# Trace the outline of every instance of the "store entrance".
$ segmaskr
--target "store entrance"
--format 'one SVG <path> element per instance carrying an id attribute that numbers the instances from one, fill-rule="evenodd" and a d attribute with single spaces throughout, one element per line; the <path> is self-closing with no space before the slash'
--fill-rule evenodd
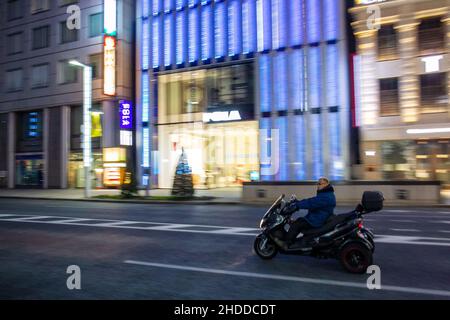
<path id="1" fill-rule="evenodd" d="M 194 187 L 198 189 L 206 189 L 242 186 L 243 182 L 249 181 L 259 173 L 258 146 L 258 123 L 253 121 L 231 123 L 209 124 L 198 123 L 180 126 L 173 125 L 160 127 L 160 133 L 161 141 L 168 141 L 160 143 L 160 188 L 171 188 L 178 159 L 183 148 L 187 156 L 189 165 L 192 170 Z"/>

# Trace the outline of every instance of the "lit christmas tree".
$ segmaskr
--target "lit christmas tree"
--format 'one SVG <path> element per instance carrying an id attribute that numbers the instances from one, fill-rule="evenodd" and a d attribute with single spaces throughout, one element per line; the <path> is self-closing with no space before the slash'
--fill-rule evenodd
<path id="1" fill-rule="evenodd" d="M 173 186 L 172 193 L 173 196 L 186 197 L 192 197 L 194 194 L 194 189 L 193 185 L 192 172 L 190 167 L 188 163 L 188 160 L 183 147 L 182 149 L 182 153 L 179 159 L 176 169 Z"/>

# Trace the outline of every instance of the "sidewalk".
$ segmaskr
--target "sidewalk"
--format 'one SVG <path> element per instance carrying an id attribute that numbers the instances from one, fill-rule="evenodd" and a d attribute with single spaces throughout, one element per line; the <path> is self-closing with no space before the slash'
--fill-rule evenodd
<path id="1" fill-rule="evenodd" d="M 97 198 L 87 199 L 84 198 L 84 189 L 0 189 L 0 197 L 13 198 L 39 199 L 46 200 L 76 200 L 93 201 L 114 202 L 118 201 L 123 202 L 152 203 L 175 203 L 180 204 L 184 203 L 201 204 L 240 204 L 242 191 L 241 188 L 221 188 L 223 189 L 201 190 L 196 190 L 195 196 L 201 198 L 197 200 L 182 201 L 162 200 L 141 200 L 137 199 L 125 200 L 103 199 L 95 199 Z M 120 194 L 120 190 L 110 189 L 93 189 L 91 192 L 91 197 L 102 196 L 116 196 Z M 150 196 L 155 197 L 165 197 L 170 196 L 171 189 L 155 189 L 150 191 Z M 141 196 L 146 196 L 146 191 L 141 189 L 138 194 Z M 200 199 L 203 197 L 213 197 L 214 199 L 208 200 Z"/>

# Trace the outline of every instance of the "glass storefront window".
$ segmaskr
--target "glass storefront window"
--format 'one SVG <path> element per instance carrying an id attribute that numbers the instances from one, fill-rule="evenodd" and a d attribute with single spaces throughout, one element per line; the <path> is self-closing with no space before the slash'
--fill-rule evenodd
<path id="1" fill-rule="evenodd" d="M 35 156 L 37 157 L 24 158 L 20 157 L 16 158 L 16 185 L 19 187 L 43 187 L 43 167 L 44 163 L 41 156 Z"/>
<path id="2" fill-rule="evenodd" d="M 388 141 L 381 144 L 381 150 L 383 165 L 382 169 L 383 173 L 383 178 L 387 180 L 404 179 L 414 179 L 415 159 L 415 148 L 413 142 L 409 141 Z"/>
<path id="3" fill-rule="evenodd" d="M 258 141 L 258 123 L 254 121 L 241 122 L 207 125 L 199 123 L 184 125 L 175 125 L 161 126 L 159 130 L 160 142 L 159 176 L 160 188 L 171 188 L 176 167 L 182 148 L 186 153 L 189 165 L 192 169 L 194 186 L 201 189 L 236 186 L 240 186 L 243 182 L 251 180 L 252 173 L 259 172 Z"/>
<path id="4" fill-rule="evenodd" d="M 253 113 L 254 104 L 253 73 L 253 64 L 242 64 L 228 67 L 214 68 L 206 70 L 200 70 L 167 75 L 158 76 L 158 85 L 159 107 L 165 115 L 170 116 L 194 113 L 209 112 L 213 112 L 218 109 L 222 110 L 228 108 L 240 109 L 245 108 L 249 110 Z"/>
<path id="5" fill-rule="evenodd" d="M 85 175 L 84 170 L 82 153 L 72 153 L 70 156 L 68 172 L 68 180 L 69 188 L 85 188 Z M 91 175 L 92 181 L 91 188 L 103 188 L 103 154 L 93 154 L 93 165 Z"/>
<path id="6" fill-rule="evenodd" d="M 450 141 L 446 139 L 440 140 L 395 141 L 383 142 L 381 146 L 383 166 L 382 169 L 384 179 L 407 179 L 430 180 L 438 180 L 445 184 L 450 184 Z"/>

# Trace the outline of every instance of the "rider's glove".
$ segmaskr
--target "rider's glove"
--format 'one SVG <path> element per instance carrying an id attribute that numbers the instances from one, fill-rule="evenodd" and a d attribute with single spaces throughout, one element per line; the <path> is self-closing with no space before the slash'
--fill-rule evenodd
<path id="1" fill-rule="evenodd" d="M 360 204 L 359 203 L 355 209 L 355 211 L 359 212 L 363 212 L 364 211 L 364 207 Z"/>
<path id="2" fill-rule="evenodd" d="M 288 212 L 292 213 L 296 211 L 297 211 L 298 207 L 297 209 L 297 205 L 296 201 L 294 201 L 289 204 L 287 210 L 288 208 Z"/>

